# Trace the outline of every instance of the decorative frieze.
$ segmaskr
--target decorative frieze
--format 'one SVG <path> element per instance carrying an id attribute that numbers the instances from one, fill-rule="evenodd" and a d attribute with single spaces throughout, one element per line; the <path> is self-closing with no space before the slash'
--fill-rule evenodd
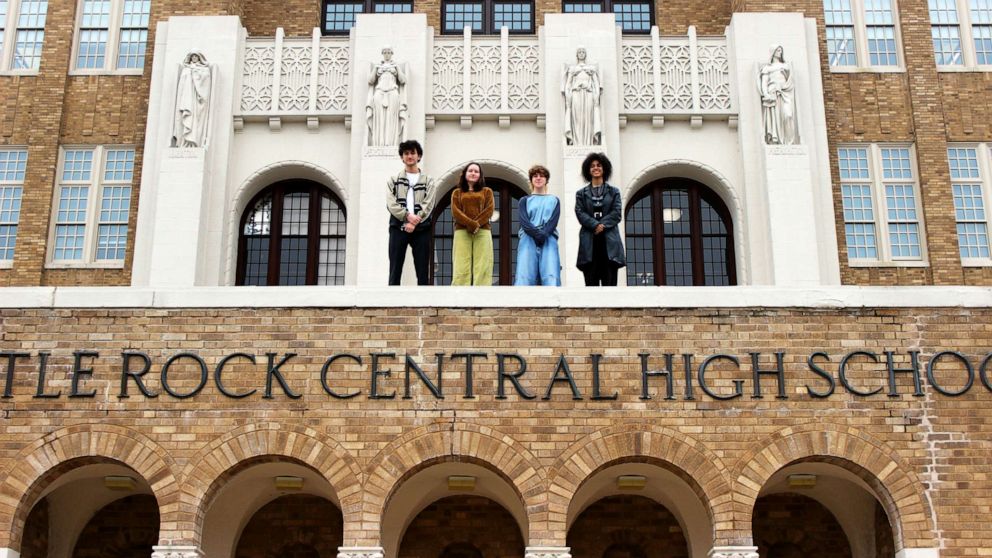
<path id="1" fill-rule="evenodd" d="M 759 558 L 758 548 L 754 546 L 725 546 L 721 547 L 713 547 L 710 551 L 708 555 L 709 558 Z"/>
<path id="2" fill-rule="evenodd" d="M 571 558 L 570 549 L 569 547 L 527 547 L 525 551 L 525 558 Z"/>
<path id="3" fill-rule="evenodd" d="M 339 547 L 338 551 L 337 558 L 384 558 L 384 549 L 381 547 Z"/>
<path id="4" fill-rule="evenodd" d="M 153 546 L 152 558 L 202 558 L 205 556 L 198 547 L 192 546 Z"/>

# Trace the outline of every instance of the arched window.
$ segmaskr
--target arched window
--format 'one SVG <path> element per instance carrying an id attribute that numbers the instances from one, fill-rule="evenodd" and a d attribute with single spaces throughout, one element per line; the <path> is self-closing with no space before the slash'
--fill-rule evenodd
<path id="1" fill-rule="evenodd" d="M 524 191 L 511 183 L 496 178 L 486 178 L 487 186 L 491 188 L 494 194 L 495 210 L 498 214 L 498 219 L 491 223 L 494 249 L 494 260 L 493 279 L 495 285 L 512 285 L 516 261 L 516 250 L 518 241 L 519 223 L 517 213 L 519 199 L 527 195 Z M 432 273 L 432 285 L 450 285 L 452 277 L 452 250 L 454 226 L 450 208 L 451 190 L 436 205 L 432 215 L 433 230 Z M 505 234 L 507 223 L 510 228 L 510 234 Z M 510 254 L 510 258 L 500 256 Z"/>
<path id="2" fill-rule="evenodd" d="M 289 180 L 274 184 L 261 192 L 249 203 L 241 221 L 239 238 L 237 278 L 237 285 L 340 285 L 344 283 L 346 218 L 344 205 L 330 190 L 315 182 L 304 180 Z"/>
<path id="3" fill-rule="evenodd" d="M 736 285 L 736 277 L 732 223 L 728 208 L 714 192 L 700 183 L 685 178 L 672 178 L 655 182 L 642 189 L 627 207 L 625 225 L 627 257 L 627 283 L 632 286 L 655 285 Z"/>

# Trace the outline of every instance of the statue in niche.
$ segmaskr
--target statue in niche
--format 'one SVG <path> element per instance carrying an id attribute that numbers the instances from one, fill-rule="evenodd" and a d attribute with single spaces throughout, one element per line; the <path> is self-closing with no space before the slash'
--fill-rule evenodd
<path id="1" fill-rule="evenodd" d="M 214 70 L 201 52 L 193 51 L 186 56 L 180 67 L 177 89 L 171 146 L 183 148 L 194 147 L 206 147 L 208 142 L 209 122 Z"/>
<path id="2" fill-rule="evenodd" d="M 760 65 L 758 73 L 758 88 L 761 96 L 764 143 L 771 145 L 798 145 L 800 141 L 796 111 L 795 88 L 792 65 L 784 61 L 784 51 L 782 45 L 773 45 L 769 63 Z"/>
<path id="3" fill-rule="evenodd" d="M 564 134 L 567 145 L 582 146 L 602 145 L 601 97 L 602 85 L 598 65 L 587 63 L 587 53 L 585 48 L 580 46 L 576 52 L 576 63 L 563 65 L 562 92 L 565 104 Z"/>
<path id="4" fill-rule="evenodd" d="M 406 66 L 392 62 L 393 50 L 389 45 L 382 48 L 382 61 L 371 65 L 368 79 L 369 89 L 366 107 L 369 146 L 396 146 L 403 140 L 408 109 L 406 94 L 407 72 Z"/>

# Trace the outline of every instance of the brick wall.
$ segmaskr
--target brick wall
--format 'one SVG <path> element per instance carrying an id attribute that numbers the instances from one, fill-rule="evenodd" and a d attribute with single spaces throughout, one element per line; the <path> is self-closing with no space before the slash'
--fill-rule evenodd
<path id="1" fill-rule="evenodd" d="M 153 495 L 136 495 L 123 498 L 112 503 L 99 510 L 88 523 L 80 535 L 72 554 L 73 558 L 146 558 L 151 555 L 152 547 L 158 544 L 159 518 L 158 505 Z"/>
<path id="2" fill-rule="evenodd" d="M 485 497 L 460 495 L 443 498 L 433 503 L 420 512 L 406 530 L 398 552 L 398 558 L 413 558 L 442 557 L 447 548 L 450 553 L 456 547 L 468 548 L 473 547 L 486 557 L 499 558 L 518 558 L 524 554 L 525 542 L 513 517 L 497 503 Z"/>
<path id="3" fill-rule="evenodd" d="M 992 481 L 979 473 L 990 455 L 992 391 L 979 375 L 979 366 L 992 347 L 992 311 L 985 309 L 758 309 L 505 310 L 491 309 L 1 310 L 0 350 L 31 353 L 14 368 L 10 398 L 0 398 L 0 526 L 0 548 L 11 535 L 19 542 L 27 513 L 46 485 L 76 465 L 100 456 L 125 463 L 154 485 L 169 540 L 196 540 L 211 498 L 240 463 L 259 457 L 295 459 L 323 472 L 343 502 L 345 545 L 378 544 L 378 520 L 393 488 L 425 462 L 469 459 L 502 473 L 514 484 L 531 523 L 528 545 L 565 543 L 564 518 L 571 496 L 595 467 L 616 460 L 650 458 L 681 472 L 702 500 L 711 502 L 718 541 L 745 544 L 751 540 L 751 509 L 758 490 L 777 469 L 797 459 L 825 455 L 872 486 L 910 548 L 936 544 L 931 518 L 938 517 L 943 556 L 963 556 L 992 544 L 979 519 L 992 503 Z M 179 400 L 163 392 L 160 374 L 166 359 L 183 351 L 198 354 L 209 368 L 207 384 L 197 396 Z M 925 377 L 930 357 L 939 350 L 959 350 L 971 363 L 974 383 L 958 398 L 938 394 Z M 517 353 L 529 366 L 521 382 L 537 399 L 525 400 L 505 381 L 507 399 L 497 399 L 497 353 Z M 146 399 L 131 380 L 127 398 L 120 398 L 121 352 L 143 352 L 153 361 L 144 383 L 158 397 Z M 445 353 L 442 401 L 435 398 L 411 370 L 411 397 L 405 400 L 403 355 L 408 351 L 432 381 L 437 375 L 435 353 Z M 665 377 L 649 378 L 652 400 L 641 400 L 641 352 L 650 353 L 649 370 L 665 368 L 664 353 L 674 354 L 674 399 L 665 401 Z M 787 400 L 776 399 L 776 376 L 762 377 L 762 399 L 753 398 L 751 351 L 765 370 L 774 366 L 774 352 L 783 352 Z M 272 399 L 264 399 L 267 353 L 297 354 L 280 369 L 288 386 L 302 397 L 291 399 L 274 380 Z M 918 350 L 923 396 L 915 397 L 911 374 L 896 373 L 896 397 L 890 397 L 885 351 L 893 351 L 893 367 L 907 368 L 910 350 Z M 169 371 L 168 380 L 175 393 L 190 392 L 199 384 L 199 366 L 183 357 Z M 727 396 L 741 380 L 743 396 L 719 402 L 699 389 L 698 370 L 704 358 L 720 352 L 740 359 L 740 369 L 725 359 L 708 366 L 705 379 L 716 395 Z M 948 392 L 965 387 L 966 369 L 947 356 L 934 369 L 934 381 Z M 69 398 L 75 350 L 99 351 L 99 358 L 81 357 L 81 367 L 94 369 L 78 383 L 79 392 L 95 390 L 94 397 Z M 257 366 L 238 356 L 223 370 L 223 385 L 232 394 L 258 390 L 241 400 L 221 396 L 213 380 L 219 360 L 238 351 L 255 355 Z M 547 401 L 542 399 L 563 353 L 583 399 L 574 401 L 567 382 L 556 382 Z M 362 365 L 342 359 L 329 367 L 327 383 L 337 394 L 360 393 L 351 399 L 334 399 L 321 387 L 321 366 L 330 354 L 359 354 Z M 472 349 L 488 355 L 474 362 L 474 399 L 465 399 L 465 360 L 449 356 Z M 856 396 L 840 385 L 839 360 L 854 351 L 870 351 L 881 360 L 852 356 L 844 378 L 856 390 L 880 394 Z M 601 395 L 620 393 L 617 400 L 592 400 L 591 352 L 600 354 Z M 371 353 L 396 353 L 380 359 L 379 391 L 392 399 L 370 399 Z M 810 395 L 830 386 L 807 366 L 807 358 L 821 350 L 814 360 L 834 381 L 837 391 L 826 399 Z M 59 398 L 36 398 L 40 350 L 49 353 L 43 392 Z M 692 400 L 686 400 L 682 353 L 693 355 Z M 0 357 L 0 382 L 5 382 L 6 359 Z M 506 356 L 507 372 L 517 370 L 516 360 Z M 128 364 L 138 372 L 143 361 L 137 357 Z"/>
<path id="4" fill-rule="evenodd" d="M 306 558 L 310 552 L 317 558 L 335 558 L 342 543 L 342 518 L 340 510 L 327 500 L 316 496 L 300 494 L 279 497 L 258 510 L 242 531 L 234 558 L 268 558 L 276 556 L 290 558 Z"/>
<path id="5" fill-rule="evenodd" d="M 630 558 L 661 556 L 672 558 L 689 558 L 688 547 L 681 528 L 673 514 L 662 505 L 642 496 L 621 495 L 604 498 L 596 502 L 581 513 L 569 530 L 568 542 L 573 558 L 602 558 L 610 549 L 623 550 L 629 553 Z"/>

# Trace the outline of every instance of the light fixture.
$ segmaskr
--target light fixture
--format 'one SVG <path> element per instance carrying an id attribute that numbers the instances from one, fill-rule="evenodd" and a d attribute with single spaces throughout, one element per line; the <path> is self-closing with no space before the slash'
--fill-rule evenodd
<path id="1" fill-rule="evenodd" d="M 639 475 L 622 475 L 617 477 L 617 488 L 620 490 L 642 490 L 646 485 L 647 480 L 646 477 Z"/>
<path id="2" fill-rule="evenodd" d="M 499 221 L 500 217 L 500 213 L 498 210 L 494 210 L 490 219 L 490 223 L 495 223 Z"/>
<path id="3" fill-rule="evenodd" d="M 133 491 L 136 487 L 137 484 L 135 478 L 128 476 L 105 476 L 103 480 L 104 485 L 107 489 L 123 491 Z"/>
<path id="4" fill-rule="evenodd" d="M 448 490 L 453 491 L 472 491 L 475 489 L 476 477 L 472 476 L 456 475 L 452 475 L 447 478 Z"/>
<path id="5" fill-rule="evenodd" d="M 682 216 L 682 210 L 678 208 L 662 208 L 662 218 L 665 223 L 672 223 L 676 222 L 680 220 Z"/>
<path id="6" fill-rule="evenodd" d="M 794 488 L 812 488 L 816 486 L 817 480 L 817 476 L 813 474 L 792 474 L 787 477 L 789 487 Z"/>
<path id="7" fill-rule="evenodd" d="M 275 486 L 277 490 L 292 490 L 297 491 L 303 489 L 304 480 L 302 477 L 292 476 L 276 476 L 274 479 Z"/>

